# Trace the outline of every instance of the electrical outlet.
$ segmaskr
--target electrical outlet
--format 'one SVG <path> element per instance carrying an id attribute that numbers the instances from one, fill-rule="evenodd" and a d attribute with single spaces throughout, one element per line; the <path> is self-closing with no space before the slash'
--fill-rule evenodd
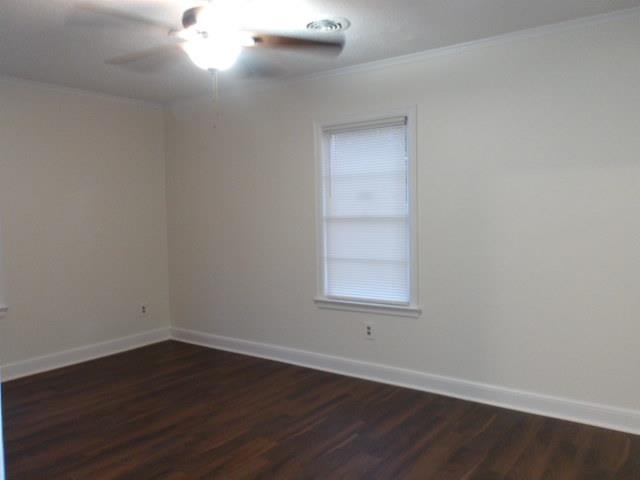
<path id="1" fill-rule="evenodd" d="M 373 323 L 369 322 L 365 322 L 364 325 L 365 338 L 368 340 L 375 340 L 375 327 Z"/>
<path id="2" fill-rule="evenodd" d="M 147 316 L 149 311 L 148 306 L 143 304 L 143 305 L 140 306 L 140 308 L 139 312 L 140 316 Z"/>

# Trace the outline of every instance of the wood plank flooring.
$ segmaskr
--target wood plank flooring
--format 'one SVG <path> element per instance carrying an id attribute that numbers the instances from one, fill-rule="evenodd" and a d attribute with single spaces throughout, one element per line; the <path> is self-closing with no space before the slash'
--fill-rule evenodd
<path id="1" fill-rule="evenodd" d="M 175 342 L 163 343 L 4 384 L 4 415 L 8 480 L 201 479 L 398 479 L 477 480 L 595 479 L 640 480 L 640 437 L 502 409 Z"/>

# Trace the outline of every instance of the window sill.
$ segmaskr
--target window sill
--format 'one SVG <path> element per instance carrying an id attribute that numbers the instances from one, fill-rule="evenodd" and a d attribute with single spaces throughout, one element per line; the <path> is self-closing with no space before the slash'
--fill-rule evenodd
<path id="1" fill-rule="evenodd" d="M 421 308 L 417 306 L 387 305 L 371 303 L 332 299 L 320 297 L 316 297 L 314 301 L 319 308 L 324 309 L 368 313 L 393 316 L 410 317 L 416 318 L 420 316 L 422 312 Z"/>

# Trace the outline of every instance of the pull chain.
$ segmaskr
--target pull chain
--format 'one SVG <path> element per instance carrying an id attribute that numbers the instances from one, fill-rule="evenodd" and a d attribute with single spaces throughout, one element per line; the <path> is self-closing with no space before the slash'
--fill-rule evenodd
<path id="1" fill-rule="evenodd" d="M 212 99 L 215 105 L 218 101 L 219 90 L 218 81 L 218 74 L 217 70 L 213 69 L 210 70 L 210 71 L 212 79 L 212 85 L 213 89 L 212 94 Z"/>
<path id="2" fill-rule="evenodd" d="M 217 127 L 217 120 L 219 113 L 218 111 L 219 107 L 218 101 L 219 99 L 219 95 L 218 72 L 214 69 L 209 70 L 211 75 L 212 87 L 212 126 L 215 130 Z"/>

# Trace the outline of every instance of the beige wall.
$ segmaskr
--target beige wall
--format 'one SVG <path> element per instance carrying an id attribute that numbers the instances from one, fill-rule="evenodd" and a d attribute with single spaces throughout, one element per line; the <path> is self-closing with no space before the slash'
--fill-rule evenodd
<path id="1" fill-rule="evenodd" d="M 0 364 L 11 363 L 170 325 L 166 234 L 168 205 L 172 320 L 179 327 L 369 361 L 464 379 L 639 410 L 640 406 L 639 364 L 640 264 L 640 88 L 640 20 L 635 16 L 605 24 L 478 48 L 369 71 L 298 81 L 259 90 L 221 90 L 222 103 L 214 107 L 207 100 L 178 103 L 166 113 L 152 106 L 10 82 L 0 81 L 0 218 L 6 264 L 8 315 L 0 320 Z M 418 107 L 418 157 L 421 318 L 413 319 L 321 310 L 313 304 L 316 279 L 313 121 L 414 105 Z M 376 323 L 376 341 L 364 340 L 364 320 Z M 147 317 L 137 315 L 141 303 L 151 306 Z M 165 151 L 167 158 L 167 199 L 165 203 Z"/>
<path id="2" fill-rule="evenodd" d="M 10 363 L 121 337 L 169 325 L 165 192 L 164 123 L 162 110 L 156 107 L 95 96 L 50 89 L 34 85 L 0 81 L 0 215 L 5 253 L 8 315 L 0 320 L 0 363 Z M 139 305 L 144 302 L 150 306 L 150 314 L 142 319 L 138 314 Z"/>
<path id="3" fill-rule="evenodd" d="M 260 91 L 221 91 L 222 104 L 215 108 L 207 101 L 176 104 L 168 116 L 167 141 L 171 299 L 173 324 L 185 328 L 375 362 L 486 383 L 622 407 L 640 409 L 640 384 L 637 379 L 640 356 L 640 156 L 640 22 L 637 15 L 610 23 L 499 44 L 370 71 L 294 82 Z M 313 121 L 339 115 L 409 106 L 418 106 L 420 281 L 420 301 L 425 310 L 419 320 L 320 310 L 313 303 L 316 280 Z M 362 321 L 375 321 L 377 341 L 364 340 Z"/>
<path id="4" fill-rule="evenodd" d="M 2 224 L 2 220 L 0 217 L 0 318 L 4 315 L 6 308 L 6 290 L 4 277 L 5 273 L 4 262 L 4 258 L 3 251 L 4 253 L 3 240 Z"/>

